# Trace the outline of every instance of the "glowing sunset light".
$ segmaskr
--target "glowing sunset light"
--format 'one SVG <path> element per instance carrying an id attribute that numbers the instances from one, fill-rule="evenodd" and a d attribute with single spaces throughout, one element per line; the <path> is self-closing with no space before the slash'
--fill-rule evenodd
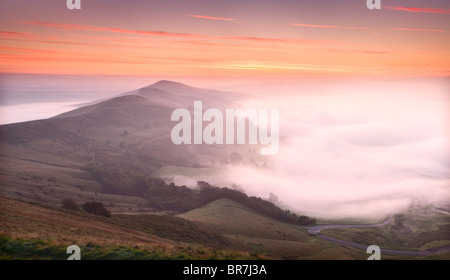
<path id="1" fill-rule="evenodd" d="M 258 78 L 272 73 L 273 77 L 318 75 L 445 76 L 449 74 L 450 37 L 441 35 L 450 30 L 450 21 L 442 19 L 448 15 L 448 7 L 410 8 L 390 6 L 380 10 L 368 10 L 364 2 L 360 6 L 352 1 L 322 1 L 327 8 L 318 10 L 318 6 L 310 1 L 258 3 L 258 13 L 253 12 L 255 7 L 253 3 L 231 2 L 224 3 L 220 9 L 210 8 L 201 0 L 190 1 L 188 5 L 175 5 L 170 1 L 138 1 L 132 5 L 112 6 L 105 0 L 83 5 L 81 10 L 68 10 L 64 5 L 58 6 L 47 0 L 25 5 L 23 0 L 2 3 L 3 15 L 0 19 L 1 72 L 20 73 L 110 75 L 169 75 L 173 77 L 189 76 Z M 333 12 L 337 6 L 346 10 L 345 14 Z M 121 13 L 134 15 L 122 17 Z M 440 17 L 435 22 L 431 17 Z M 365 20 L 370 16 L 373 22 Z"/>

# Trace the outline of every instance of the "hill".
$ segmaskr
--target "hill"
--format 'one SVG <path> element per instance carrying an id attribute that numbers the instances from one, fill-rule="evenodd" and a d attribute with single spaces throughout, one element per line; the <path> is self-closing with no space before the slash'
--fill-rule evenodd
<path id="1" fill-rule="evenodd" d="M 232 243 L 234 248 L 251 252 L 256 255 L 264 255 L 271 258 L 292 259 L 363 259 L 365 252 L 361 252 L 348 248 L 343 248 L 331 243 L 309 236 L 305 230 L 299 226 L 278 221 L 260 214 L 234 201 L 227 199 L 220 199 L 201 207 L 178 216 L 189 220 L 204 228 L 225 235 Z"/>
<path id="2" fill-rule="evenodd" d="M 230 155 L 237 152 L 243 156 L 242 164 L 248 163 L 263 162 L 267 160 L 251 152 L 246 145 L 233 146 L 221 145 L 174 145 L 170 138 L 174 123 L 170 121 L 172 110 L 179 107 L 187 108 L 192 107 L 194 100 L 201 100 L 218 108 L 227 107 L 235 103 L 246 100 L 247 95 L 197 88 L 169 81 L 161 81 L 154 84 L 102 102 L 76 109 L 49 119 L 5 125 L 0 126 L 0 182 L 0 192 L 2 196 L 34 202 L 45 203 L 56 206 L 64 197 L 75 197 L 81 202 L 97 199 L 107 204 L 114 212 L 153 211 L 140 196 L 116 194 L 107 189 L 85 168 L 89 165 L 93 165 L 112 174 L 116 185 L 126 187 L 134 184 L 133 178 L 140 176 L 145 177 L 158 176 L 158 170 L 167 166 L 173 166 L 200 170 L 204 167 L 218 168 L 230 164 Z"/>
<path id="3" fill-rule="evenodd" d="M 233 108 L 241 101 L 256 97 L 245 94 L 227 91 L 221 91 L 217 90 L 205 89 L 194 87 L 180 83 L 171 81 L 162 80 L 153 84 L 135 91 L 125 94 L 132 94 L 141 96 L 147 98 L 155 103 L 166 106 L 171 106 L 174 108 L 186 108 L 186 104 L 193 104 L 193 101 L 198 100 L 202 100 L 205 107 L 222 109 Z"/>
<path id="4" fill-rule="evenodd" d="M 299 226 L 289 224 L 264 216 L 257 212 L 245 206 L 227 198 L 222 198 L 194 210 L 178 215 L 188 220 L 193 221 L 213 231 L 229 235 L 235 235 L 259 238 L 275 239 L 297 241 L 307 241 L 309 238 L 305 230 Z"/>

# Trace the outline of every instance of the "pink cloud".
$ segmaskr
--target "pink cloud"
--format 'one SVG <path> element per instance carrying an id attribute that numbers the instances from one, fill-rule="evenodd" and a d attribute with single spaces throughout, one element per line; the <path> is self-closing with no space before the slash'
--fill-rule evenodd
<path id="1" fill-rule="evenodd" d="M 339 43 L 332 40 L 313 40 L 305 39 L 283 38 L 271 38 L 259 37 L 241 36 L 222 37 L 206 36 L 197 34 L 183 33 L 176 33 L 160 31 L 131 30 L 129 29 L 105 27 L 100 27 L 87 25 L 73 24 L 65 24 L 48 22 L 32 21 L 23 21 L 20 23 L 65 30 L 76 30 L 100 32 L 109 32 L 125 34 L 140 35 L 160 37 L 176 38 L 208 40 L 227 40 L 231 41 L 254 42 L 284 43 L 307 44 L 321 43 L 332 44 Z M 196 41 L 196 45 L 201 42 Z"/>
<path id="2" fill-rule="evenodd" d="M 367 30 L 370 28 L 360 27 L 348 27 L 329 25 L 323 25 L 305 24 L 291 23 L 292 26 L 309 27 L 319 28 L 334 29 L 341 29 L 358 30 Z"/>
<path id="3" fill-rule="evenodd" d="M 253 42 L 257 42 L 278 43 L 325 43 L 332 44 L 337 43 L 336 41 L 328 40 L 314 40 L 304 39 L 282 38 L 274 38 L 256 37 L 237 36 L 233 37 L 220 37 L 220 39 L 225 40 L 231 40 Z"/>
<path id="4" fill-rule="evenodd" d="M 382 55 L 391 53 L 395 53 L 394 52 L 390 51 L 384 51 L 366 50 L 349 50 L 331 49 L 326 49 L 326 51 L 340 53 L 356 53 L 369 54 Z"/>
<path id="5" fill-rule="evenodd" d="M 9 52 L 13 52 L 18 53 L 16 52 L 29 53 L 40 53 L 51 54 L 56 52 L 54 50 L 50 50 L 38 49 L 28 48 L 14 47 L 0 46 L 0 50 Z"/>
<path id="6" fill-rule="evenodd" d="M 72 24 L 65 24 L 45 22 L 35 21 L 23 21 L 20 23 L 41 26 L 50 27 L 63 30 L 80 30 L 100 32 L 109 32 L 129 34 L 142 35 L 148 36 L 167 37 L 190 38 L 194 37 L 198 38 L 203 36 L 197 34 L 183 33 L 177 33 L 161 31 L 154 31 L 136 30 L 124 29 L 120 28 L 100 27 L 92 26 L 88 25 Z"/>
<path id="7" fill-rule="evenodd" d="M 30 34 L 21 32 L 7 31 L 0 30 L 0 36 L 5 37 L 15 37 L 24 38 L 28 38 L 33 37 Z"/>
<path id="8" fill-rule="evenodd" d="M 301 24 L 293 23 L 290 25 L 297 26 L 307 27 L 324 28 L 328 28 L 335 29 L 339 28 L 339 26 L 323 25 L 304 24 Z"/>
<path id="9" fill-rule="evenodd" d="M 426 29 L 419 29 L 403 28 L 390 28 L 387 30 L 402 31 L 412 31 L 429 32 L 446 32 L 446 30 L 442 30 Z"/>
<path id="10" fill-rule="evenodd" d="M 417 13 L 426 13 L 445 14 L 450 14 L 450 9 L 446 9 L 426 8 L 410 7 L 394 6 L 383 6 L 383 8 L 394 10 L 410 12 Z"/>
<path id="11" fill-rule="evenodd" d="M 188 16 L 196 18 L 199 18 L 212 20 L 229 21 L 233 21 L 236 19 L 232 18 L 228 18 L 216 17 L 207 16 L 203 15 L 188 15 Z"/>
<path id="12" fill-rule="evenodd" d="M 309 27 L 319 28 L 338 29 L 361 30 L 370 30 L 369 28 L 357 27 L 345 27 L 341 26 L 323 25 L 302 24 L 297 24 L 294 23 L 290 24 L 294 26 Z M 387 30 L 407 31 L 413 31 L 432 32 L 446 32 L 446 30 L 430 29 L 424 29 L 404 28 L 388 28 Z M 376 32 L 370 31 L 377 36 L 379 35 Z"/>

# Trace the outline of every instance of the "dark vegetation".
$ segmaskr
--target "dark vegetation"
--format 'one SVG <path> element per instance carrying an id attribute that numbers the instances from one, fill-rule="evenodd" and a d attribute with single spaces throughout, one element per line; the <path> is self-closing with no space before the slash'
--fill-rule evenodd
<path id="1" fill-rule="evenodd" d="M 80 211 L 81 209 L 88 213 L 92 214 L 106 217 L 110 217 L 111 215 L 110 211 L 106 209 L 102 203 L 100 202 L 87 202 L 82 205 L 80 210 L 79 206 L 73 199 L 66 198 L 62 200 L 61 205 L 62 208 L 75 211 Z"/>
<path id="2" fill-rule="evenodd" d="M 107 167 L 97 164 L 90 164 L 86 168 L 96 180 L 102 184 L 105 192 L 126 195 L 132 195 L 144 197 L 148 200 L 148 206 L 159 209 L 164 210 L 186 212 L 197 208 L 221 198 L 228 198 L 244 205 L 251 209 L 264 215 L 278 220 L 293 224 L 306 225 L 311 225 L 316 224 L 316 220 L 305 216 L 298 216 L 288 210 L 284 210 L 280 208 L 273 203 L 257 197 L 250 197 L 241 192 L 227 188 L 220 188 L 212 186 L 206 182 L 198 182 L 198 189 L 194 190 L 184 186 L 177 186 L 173 183 L 167 184 L 163 180 L 156 178 L 137 176 L 133 176 L 129 173 L 125 174 L 120 169 L 114 168 L 109 165 Z M 121 182 L 117 182 L 117 178 L 121 178 Z"/>
<path id="3" fill-rule="evenodd" d="M 104 206 L 101 202 L 87 202 L 82 205 L 82 209 L 87 212 L 93 214 L 101 216 L 110 217 L 111 215 L 110 213 Z"/>
<path id="4" fill-rule="evenodd" d="M 80 208 L 76 203 L 74 200 L 67 198 L 65 199 L 63 199 L 61 204 L 62 204 L 61 208 L 77 211 L 81 210 L 80 209 Z"/>

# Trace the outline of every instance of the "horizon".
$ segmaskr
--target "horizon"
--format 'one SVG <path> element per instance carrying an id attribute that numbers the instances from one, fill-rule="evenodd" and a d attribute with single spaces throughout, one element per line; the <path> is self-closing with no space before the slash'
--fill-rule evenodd
<path id="1" fill-rule="evenodd" d="M 286 79 L 250 79 L 246 78 L 234 79 L 225 78 L 219 79 L 211 78 L 207 79 L 187 77 L 182 78 L 172 77 L 135 76 L 123 75 L 81 75 L 59 74 L 13 73 L 0 73 L 0 125 L 21 122 L 45 119 L 70 111 L 90 103 L 112 98 L 142 88 L 150 86 L 164 81 L 178 83 L 193 87 L 247 94 L 255 94 L 259 96 L 270 96 L 275 91 L 277 95 L 288 94 L 292 95 L 309 93 L 304 89 L 310 86 L 310 91 L 314 92 L 317 88 L 333 88 L 325 85 L 330 83 L 337 87 L 342 86 L 347 86 L 352 83 L 360 86 L 365 83 L 370 84 L 380 84 L 416 82 L 426 82 L 438 86 L 450 87 L 450 76 L 440 77 L 422 77 L 418 78 L 406 77 L 399 78 L 392 77 L 305 77 Z M 40 104 L 45 105 L 46 110 L 35 106 Z M 17 112 L 24 111 L 28 114 L 21 114 Z M 33 115 L 34 109 L 37 113 Z"/>

